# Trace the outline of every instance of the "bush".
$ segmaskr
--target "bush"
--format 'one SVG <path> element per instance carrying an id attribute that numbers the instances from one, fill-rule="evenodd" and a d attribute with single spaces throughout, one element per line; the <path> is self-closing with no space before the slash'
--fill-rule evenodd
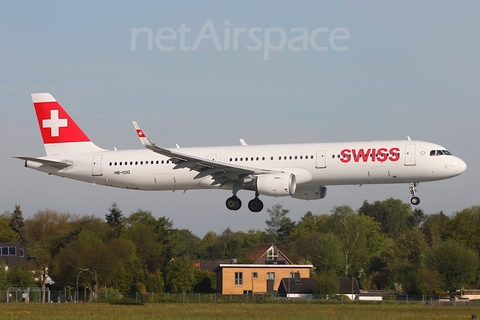
<path id="1" fill-rule="evenodd" d="M 338 294 L 340 290 L 340 284 L 338 278 L 330 276 L 322 275 L 315 277 L 314 289 L 313 287 L 313 292 L 316 297 L 320 299 L 324 298 L 328 295 L 334 294 Z"/>

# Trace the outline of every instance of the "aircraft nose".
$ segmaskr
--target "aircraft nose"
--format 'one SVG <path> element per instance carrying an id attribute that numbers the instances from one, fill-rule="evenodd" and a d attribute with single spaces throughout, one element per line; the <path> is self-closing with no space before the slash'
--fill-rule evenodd
<path id="1" fill-rule="evenodd" d="M 459 158 L 458 157 L 454 163 L 454 166 L 453 166 L 456 172 L 459 174 L 463 173 L 466 170 L 467 166 L 465 162 Z"/>

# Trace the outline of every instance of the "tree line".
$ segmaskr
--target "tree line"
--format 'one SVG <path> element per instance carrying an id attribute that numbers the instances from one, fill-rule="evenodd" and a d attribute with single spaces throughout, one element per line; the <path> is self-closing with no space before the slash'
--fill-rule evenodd
<path id="1" fill-rule="evenodd" d="M 112 292 L 161 292 L 180 293 L 201 292 L 210 293 L 216 291 L 215 274 L 194 267 L 194 261 L 237 258 L 238 263 L 252 263 L 248 254 L 258 246 L 267 243 L 274 243 L 296 264 L 313 264 L 312 276 L 317 277 L 325 290 L 335 290 L 331 280 L 340 277 L 357 277 L 361 289 L 393 291 L 415 294 L 431 295 L 445 293 L 453 295 L 459 288 L 480 288 L 480 266 L 478 256 L 480 249 L 480 206 L 473 206 L 447 216 L 443 212 L 428 214 L 397 199 L 391 198 L 383 201 L 365 202 L 356 211 L 349 206 L 334 207 L 329 213 L 317 214 L 306 212 L 299 221 L 292 221 L 288 215 L 289 211 L 278 204 L 267 210 L 269 218 L 265 230 L 232 231 L 229 227 L 221 233 L 208 232 L 201 238 L 186 229 L 174 228 L 173 221 L 166 217 L 155 218 L 151 211 L 138 210 L 126 217 L 114 202 L 103 219 L 92 215 L 81 216 L 49 210 L 37 211 L 30 219 L 24 219 L 20 206 L 16 205 L 14 211 L 0 215 L 0 242 L 18 242 L 26 245 L 29 258 L 28 263 L 11 268 L 0 268 L 0 291 L 9 287 L 46 286 L 50 277 L 55 283 L 52 287 L 61 290 L 74 290 L 78 278 L 80 286 L 91 291 L 95 298 L 101 290 Z"/>

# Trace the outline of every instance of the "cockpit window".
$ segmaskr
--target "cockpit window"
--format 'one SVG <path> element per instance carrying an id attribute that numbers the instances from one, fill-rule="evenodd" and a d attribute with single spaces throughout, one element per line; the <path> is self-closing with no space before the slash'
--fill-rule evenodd
<path id="1" fill-rule="evenodd" d="M 452 154 L 447 150 L 431 150 L 430 155 L 431 156 L 450 155 Z"/>

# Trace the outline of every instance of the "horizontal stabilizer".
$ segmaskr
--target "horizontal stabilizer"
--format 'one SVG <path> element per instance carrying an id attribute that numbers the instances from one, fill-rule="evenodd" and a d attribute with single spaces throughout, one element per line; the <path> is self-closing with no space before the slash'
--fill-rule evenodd
<path id="1" fill-rule="evenodd" d="M 36 162 L 41 164 L 56 167 L 61 168 L 65 168 L 71 165 L 65 161 L 50 160 L 41 158 L 17 156 L 13 158 L 15 158 L 23 160 L 28 161 Z"/>

